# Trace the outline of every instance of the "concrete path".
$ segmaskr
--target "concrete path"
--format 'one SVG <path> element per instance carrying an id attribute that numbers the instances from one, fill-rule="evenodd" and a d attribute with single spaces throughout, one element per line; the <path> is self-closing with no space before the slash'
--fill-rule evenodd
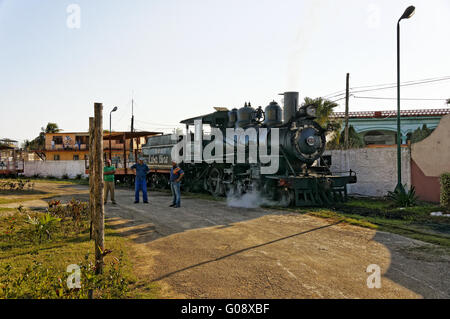
<path id="1" fill-rule="evenodd" d="M 440 298 L 450 298 L 450 257 L 447 251 L 435 246 L 397 235 L 329 221 L 315 217 L 266 209 L 228 208 L 225 202 L 190 198 L 182 198 L 182 207 L 177 209 L 167 207 L 171 202 L 170 194 L 151 192 L 149 196 L 150 204 L 133 204 L 134 195 L 132 190 L 116 189 L 116 199 L 119 205 L 106 204 L 107 223 L 134 242 L 131 252 L 135 260 L 135 270 L 142 281 L 159 283 L 163 297 L 214 298 Z M 367 279 L 370 274 L 366 272 L 369 265 L 377 265 L 381 272 L 381 288 L 368 288 Z M 78 194 L 76 198 L 87 199 L 87 194 Z M 71 199 L 66 194 L 62 199 Z"/>

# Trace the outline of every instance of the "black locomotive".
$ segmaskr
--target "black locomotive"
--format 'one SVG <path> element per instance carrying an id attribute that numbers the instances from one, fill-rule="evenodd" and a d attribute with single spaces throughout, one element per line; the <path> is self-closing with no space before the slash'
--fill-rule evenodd
<path id="1" fill-rule="evenodd" d="M 283 110 L 274 100 L 264 110 L 260 107 L 253 109 L 249 103 L 238 109 L 216 108 L 215 112 L 181 121 L 186 127 L 186 135 L 180 136 L 166 135 L 151 137 L 143 148 L 143 153 L 151 170 L 150 178 L 153 185 L 158 188 L 167 186 L 173 147 L 183 138 L 192 141 L 200 135 L 202 148 L 211 143 L 211 138 L 203 132 L 205 124 L 220 134 L 222 151 L 213 151 L 216 161 L 199 160 L 180 163 L 185 173 L 182 187 L 188 191 L 207 191 L 215 196 L 238 195 L 249 192 L 257 192 L 272 203 L 282 205 L 309 206 L 328 205 L 347 199 L 347 184 L 356 182 L 356 175 L 352 171 L 340 176 L 332 175 L 328 166 L 320 164 L 326 144 L 326 129 L 321 127 L 316 121 L 316 109 L 314 105 L 298 106 L 299 92 L 285 92 L 284 97 L 284 106 Z M 186 143 L 183 152 L 191 151 L 195 153 L 193 145 Z M 253 146 L 259 151 L 256 157 L 250 155 Z M 278 161 L 274 170 L 272 162 L 266 161 L 269 157 Z M 238 133 L 230 138 L 228 129 L 234 129 Z M 239 161 L 240 152 L 245 149 L 245 157 Z M 189 131 L 191 126 L 195 127 L 195 134 Z M 261 145 L 269 151 L 261 153 Z M 278 152 L 273 154 L 274 147 L 278 147 Z M 215 136 L 213 142 L 219 137 Z M 270 170 L 270 174 L 264 173 Z"/>

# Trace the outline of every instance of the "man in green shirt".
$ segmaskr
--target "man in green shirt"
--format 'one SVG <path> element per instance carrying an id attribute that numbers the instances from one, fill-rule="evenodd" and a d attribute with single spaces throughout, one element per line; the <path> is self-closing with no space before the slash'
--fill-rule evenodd
<path id="1" fill-rule="evenodd" d="M 104 192 L 104 204 L 108 203 L 107 202 L 108 195 L 109 191 L 111 194 L 111 198 L 112 204 L 116 205 L 114 193 L 115 187 L 115 167 L 111 165 L 111 160 L 107 159 L 106 164 L 104 168 L 104 185 L 105 183 Z"/>

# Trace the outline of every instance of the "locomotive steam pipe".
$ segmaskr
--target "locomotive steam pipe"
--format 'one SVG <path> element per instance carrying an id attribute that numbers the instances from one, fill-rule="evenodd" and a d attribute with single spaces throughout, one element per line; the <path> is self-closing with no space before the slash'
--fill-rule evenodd
<path id="1" fill-rule="evenodd" d="M 299 93 L 300 92 L 286 92 L 281 94 L 279 94 L 284 96 L 284 100 L 283 119 L 283 123 L 286 124 L 290 122 L 296 115 L 298 107 Z"/>

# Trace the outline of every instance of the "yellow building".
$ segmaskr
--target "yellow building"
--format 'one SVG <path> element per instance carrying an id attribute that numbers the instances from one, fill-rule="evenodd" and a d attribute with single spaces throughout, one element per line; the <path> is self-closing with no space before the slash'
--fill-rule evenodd
<path id="1" fill-rule="evenodd" d="M 89 134 L 86 132 L 65 132 L 63 133 L 47 133 L 45 136 L 45 151 L 44 151 L 46 160 L 83 160 L 88 157 L 89 149 Z"/>
<path id="2" fill-rule="evenodd" d="M 87 160 L 89 153 L 89 132 L 61 132 L 59 133 L 46 133 L 45 138 L 45 148 L 44 152 L 46 160 Z M 110 141 L 110 137 L 109 133 L 105 133 L 103 146 L 105 159 L 111 155 L 113 162 L 122 163 L 125 154 L 127 158 L 130 154 L 130 142 L 132 139 L 132 146 L 131 150 L 132 154 L 139 153 L 141 148 L 146 142 L 146 138 L 150 136 L 160 134 L 156 132 L 112 132 Z M 109 146 L 111 142 L 111 150 Z"/>

